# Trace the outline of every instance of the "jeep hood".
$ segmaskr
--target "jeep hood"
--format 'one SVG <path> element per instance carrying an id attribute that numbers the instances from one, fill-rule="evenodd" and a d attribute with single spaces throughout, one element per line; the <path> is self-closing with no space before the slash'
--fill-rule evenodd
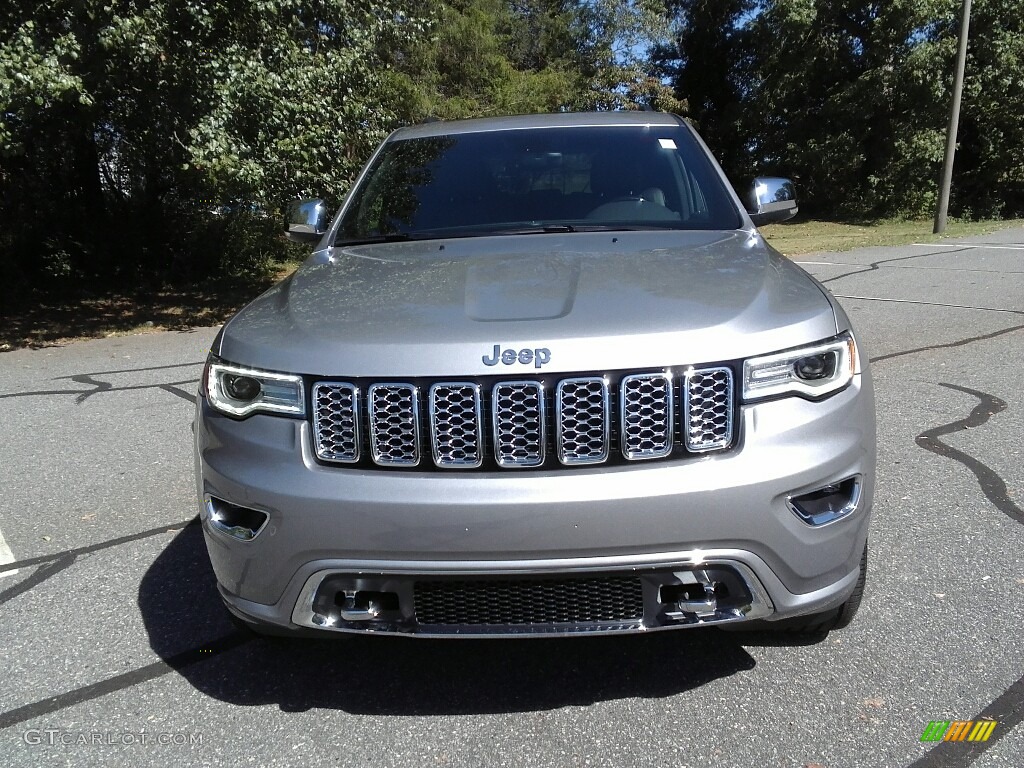
<path id="1" fill-rule="evenodd" d="M 327 376 L 400 378 L 473 375 L 536 376 L 540 355 L 522 355 L 527 362 L 485 364 L 497 350 L 549 350 L 543 373 L 675 366 L 729 360 L 782 349 L 832 336 L 837 332 L 835 312 L 823 289 L 805 272 L 769 248 L 759 235 L 744 231 L 647 231 L 524 235 L 404 242 L 329 249 L 315 254 L 289 278 L 263 294 L 227 323 L 214 350 L 234 363 L 276 370 Z"/>

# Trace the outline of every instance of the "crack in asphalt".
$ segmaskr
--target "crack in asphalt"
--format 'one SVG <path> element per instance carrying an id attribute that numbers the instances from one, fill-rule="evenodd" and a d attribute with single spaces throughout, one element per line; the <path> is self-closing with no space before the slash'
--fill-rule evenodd
<path id="1" fill-rule="evenodd" d="M 0 606 L 24 593 L 29 591 L 74 564 L 77 558 L 77 554 L 73 552 L 60 553 L 52 560 L 44 563 L 30 576 L 8 589 L 0 593 Z M 11 564 L 4 564 L 4 570 L 9 569 Z"/>
<path id="2" fill-rule="evenodd" d="M 149 389 L 165 389 L 171 387 L 198 383 L 200 379 L 192 379 L 162 383 L 115 387 L 107 382 L 92 380 L 88 373 L 72 377 L 79 383 L 95 385 L 96 389 L 90 390 L 35 390 L 0 394 L 0 399 L 23 397 L 69 395 L 76 395 L 76 404 L 81 404 L 89 397 L 96 394 L 120 392 Z"/>
<path id="3" fill-rule="evenodd" d="M 1024 270 L 990 269 L 976 269 L 957 267 L 943 267 L 921 266 L 897 266 L 887 267 L 893 269 L 900 269 L 925 271 L 996 275 L 1003 275 L 1024 274 Z M 862 267 L 867 265 L 838 262 L 816 261 L 801 261 L 795 260 L 794 263 L 802 265 L 845 267 Z M 862 269 L 856 272 L 851 272 L 844 276 L 855 274 L 863 274 L 874 270 Z M 826 280 L 835 280 L 842 276 L 837 276 Z"/>
<path id="4" fill-rule="evenodd" d="M 926 351 L 932 351 L 940 349 L 960 347 L 979 341 L 991 339 L 1009 333 L 1021 330 L 1024 330 L 1024 325 L 1017 325 L 986 334 L 967 338 L 947 343 L 919 347 L 870 358 L 870 362 L 873 364 L 895 358 Z"/>
<path id="5" fill-rule="evenodd" d="M 171 384 L 162 384 L 157 386 L 169 393 L 185 400 L 190 403 L 195 403 L 197 395 L 183 390 L 178 387 Z"/>
<path id="6" fill-rule="evenodd" d="M 162 660 L 113 677 L 0 713 L 0 729 L 5 728 L 106 695 L 190 666 L 241 646 L 254 638 L 239 631 L 228 635 L 203 643 Z M 74 564 L 79 555 L 91 553 L 163 533 L 179 532 L 200 522 L 196 517 L 184 523 L 165 526 L 87 546 L 62 551 L 45 556 L 27 559 L 3 565 L 3 571 L 42 564 L 31 576 L 0 594 L 0 605 L 36 587 Z"/>
<path id="7" fill-rule="evenodd" d="M 941 441 L 939 437 L 984 425 L 995 415 L 1006 410 L 1007 403 L 996 396 L 963 386 L 939 382 L 940 386 L 974 396 L 979 402 L 967 417 L 922 432 L 916 439 L 917 445 L 940 456 L 954 460 L 966 467 L 975 475 L 984 494 L 994 506 L 1017 523 L 1024 524 L 1024 511 L 1010 499 L 1005 481 L 993 470 L 976 458 Z M 987 742 L 941 742 L 907 768 L 950 768 L 968 765 L 972 763 L 1024 720 L 1024 678 L 1023 676 L 973 718 L 973 722 L 987 718 L 996 720 L 998 724 Z"/>
<path id="8" fill-rule="evenodd" d="M 878 297 L 846 295 L 842 294 L 832 294 L 837 298 L 865 301 L 874 301 L 886 303 L 909 304 L 981 311 L 998 312 L 1020 315 L 1024 315 L 1024 311 L 1015 309 L 975 306 L 907 299 L 893 299 Z"/>
<path id="9" fill-rule="evenodd" d="M 113 388 L 113 384 L 109 382 L 95 380 L 91 374 L 82 374 L 70 377 L 75 383 L 90 385 L 96 387 L 93 390 L 84 392 L 76 397 L 76 403 L 80 404 L 93 395 L 103 392 L 110 392 Z"/>
<path id="10" fill-rule="evenodd" d="M 980 401 L 966 418 L 933 428 L 921 433 L 916 439 L 917 445 L 938 455 L 958 462 L 968 468 L 976 477 L 984 494 L 995 507 L 1015 521 L 1024 525 L 1024 511 L 1010 499 L 1005 481 L 993 470 L 976 458 L 939 440 L 939 437 L 959 432 L 965 429 L 979 427 L 988 422 L 991 417 L 1007 409 L 1007 403 L 996 396 L 973 389 L 953 384 L 940 382 L 939 386 L 971 395 Z"/>
<path id="11" fill-rule="evenodd" d="M 987 706 L 971 722 L 986 719 L 996 720 L 997 724 L 988 741 L 982 742 L 940 742 L 919 759 L 910 764 L 907 768 L 961 768 L 974 762 L 988 749 L 1009 733 L 1024 720 L 1024 676 L 1013 684 L 1001 695 Z"/>
<path id="12" fill-rule="evenodd" d="M 946 247 L 962 249 L 981 249 L 1024 250 L 1024 244 L 1019 244 L 1004 242 L 971 242 L 969 243 L 927 244 L 923 243 L 913 243 L 909 245 L 924 247 Z"/>
<path id="13" fill-rule="evenodd" d="M 0 728 L 4 728 L 136 685 L 217 655 L 249 642 L 253 638 L 237 632 L 190 649 L 150 665 L 23 706 L 0 714 Z M 171 524 L 94 544 L 4 564 L 0 568 L 0 573 L 40 565 L 33 574 L 0 594 L 0 606 L 29 591 L 72 566 L 80 555 L 93 553 L 163 533 L 178 532 L 198 523 L 198 516 L 186 522 Z M 143 385 L 116 387 L 110 382 L 95 378 L 101 376 L 194 366 L 202 363 L 187 363 L 173 365 L 94 372 L 58 377 L 54 381 L 68 380 L 94 388 L 90 390 L 42 390 L 0 394 L 1 399 L 34 396 L 74 395 L 76 404 L 80 405 L 95 394 L 158 388 L 191 403 L 195 403 L 195 397 L 178 386 L 198 383 L 198 379 Z"/>
<path id="14" fill-rule="evenodd" d="M 52 379 L 56 381 L 72 379 L 73 380 L 78 376 L 96 376 L 113 374 L 142 372 L 184 367 L 200 366 L 204 364 L 203 361 L 185 363 L 123 369 L 98 371 L 85 374 L 81 374 L 58 377 Z"/>
<path id="15" fill-rule="evenodd" d="M 847 277 L 879 270 L 881 265 L 910 260 L 929 256 L 950 254 L 967 251 L 969 248 L 958 248 L 957 250 L 937 251 L 914 255 L 881 260 L 865 265 L 867 268 L 844 273 L 827 279 L 819 280 L 822 284 L 836 281 Z"/>
<path id="16" fill-rule="evenodd" d="M 202 361 L 178 364 L 100 371 L 56 377 L 52 381 L 69 381 L 94 387 L 90 390 L 32 390 L 0 394 L 0 399 L 21 397 L 42 396 L 76 395 L 76 404 L 81 404 L 94 395 L 101 393 L 118 392 L 156 388 L 161 389 L 193 403 L 195 397 L 177 386 L 199 383 L 199 379 L 191 379 L 153 384 L 131 385 L 116 387 L 110 382 L 97 379 L 96 377 L 116 374 L 145 372 L 203 365 Z"/>

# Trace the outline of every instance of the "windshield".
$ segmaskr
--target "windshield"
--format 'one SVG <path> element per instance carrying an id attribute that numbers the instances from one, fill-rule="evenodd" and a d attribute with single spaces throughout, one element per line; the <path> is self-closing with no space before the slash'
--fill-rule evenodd
<path id="1" fill-rule="evenodd" d="M 616 126 L 610 127 L 543 128 L 456 134 L 388 142 L 353 195 L 337 236 L 338 243 L 392 239 L 622 229 L 735 229 L 742 225 L 737 210 L 704 151 L 683 126 Z"/>

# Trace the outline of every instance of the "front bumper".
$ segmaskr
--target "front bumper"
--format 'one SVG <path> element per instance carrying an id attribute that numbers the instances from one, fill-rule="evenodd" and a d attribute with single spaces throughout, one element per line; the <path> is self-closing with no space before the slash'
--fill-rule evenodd
<path id="1" fill-rule="evenodd" d="M 871 510 L 875 457 L 874 414 L 870 380 L 864 374 L 843 392 L 817 404 L 793 397 L 741 407 L 740 442 L 730 451 L 669 462 L 526 472 L 425 472 L 352 469 L 318 465 L 312 456 L 308 422 L 260 414 L 238 422 L 211 411 L 200 397 L 196 420 L 196 463 L 199 493 L 268 514 L 266 525 L 253 540 L 241 541 L 213 523 L 207 504 L 200 505 L 204 532 L 221 593 L 229 607 L 244 619 L 271 627 L 468 635 L 633 631 L 755 618 L 779 619 L 828 609 L 842 603 L 855 586 Z M 579 579 L 638 578 L 644 609 L 630 621 L 545 622 L 520 626 L 425 624 L 416 620 L 414 591 L 418 582 L 514 582 L 523 586 L 526 602 L 550 579 L 574 586 Z M 862 480 L 855 512 L 827 525 L 811 526 L 791 511 L 787 498 L 856 476 Z M 700 583 L 709 567 L 729 574 L 735 588 L 709 612 L 674 610 L 679 584 Z M 360 615 L 378 593 L 395 594 L 398 603 L 376 606 L 377 616 Z"/>

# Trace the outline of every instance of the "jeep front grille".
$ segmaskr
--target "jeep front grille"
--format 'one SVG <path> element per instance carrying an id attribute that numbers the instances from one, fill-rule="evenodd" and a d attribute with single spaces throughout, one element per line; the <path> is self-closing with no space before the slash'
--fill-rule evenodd
<path id="1" fill-rule="evenodd" d="M 489 382 L 487 386 L 466 380 L 425 383 L 383 383 L 315 382 L 312 388 L 314 450 L 318 460 L 335 463 L 360 463 L 413 468 L 427 462 L 440 469 L 513 468 L 590 465 L 611 461 L 640 461 L 727 449 L 734 441 L 734 381 L 731 367 L 692 368 L 674 376 L 670 370 L 629 374 Z"/>
<path id="2" fill-rule="evenodd" d="M 416 622 L 422 625 L 484 625 L 497 626 L 639 621 L 644 614 L 642 581 L 639 577 L 613 576 L 569 579 L 450 581 L 417 581 L 414 586 L 414 599 Z"/>

